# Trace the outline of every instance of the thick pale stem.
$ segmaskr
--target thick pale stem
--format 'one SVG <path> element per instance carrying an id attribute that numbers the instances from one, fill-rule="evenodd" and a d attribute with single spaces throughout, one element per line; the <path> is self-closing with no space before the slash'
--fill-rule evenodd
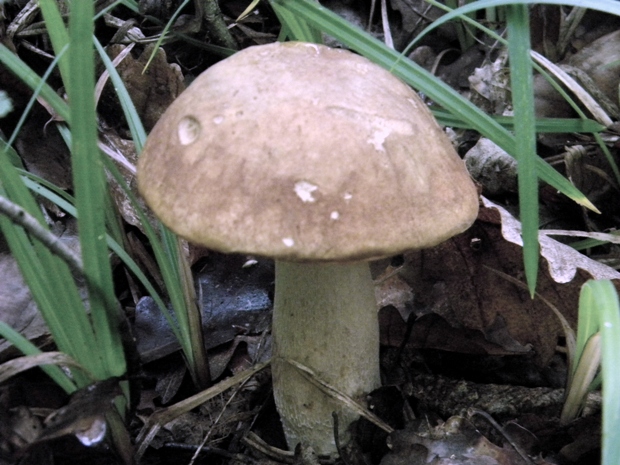
<path id="1" fill-rule="evenodd" d="M 329 397 L 302 377 L 296 368 L 285 361 L 291 359 L 309 367 L 323 380 L 354 399 L 362 400 L 364 395 L 380 386 L 379 359 L 379 330 L 373 283 L 367 262 L 340 264 L 317 264 L 276 262 L 276 282 L 273 324 L 274 355 L 272 363 L 274 394 L 289 445 L 292 449 L 299 442 L 312 446 L 317 453 L 331 455 L 336 452 L 333 429 L 332 412 L 337 412 L 342 443 L 347 441 L 346 429 L 358 417 L 345 406 Z"/>

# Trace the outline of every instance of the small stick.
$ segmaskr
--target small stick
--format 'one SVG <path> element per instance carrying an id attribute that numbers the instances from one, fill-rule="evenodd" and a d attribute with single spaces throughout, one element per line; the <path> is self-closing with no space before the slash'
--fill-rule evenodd
<path id="1" fill-rule="evenodd" d="M 348 396 L 318 377 L 310 368 L 292 359 L 284 358 L 285 361 L 299 370 L 300 375 L 310 382 L 331 398 L 338 400 L 351 410 L 368 420 L 389 434 L 395 430 L 374 414 L 356 402 Z"/>
<path id="2" fill-rule="evenodd" d="M 527 454 L 498 423 L 494 420 L 492 416 L 485 412 L 479 409 L 471 408 L 468 411 L 468 415 L 471 419 L 474 415 L 478 415 L 482 417 L 494 427 L 509 443 L 518 454 L 524 461 L 528 465 L 535 465 L 533 461 L 529 457 Z"/>
<path id="3" fill-rule="evenodd" d="M 84 276 L 83 266 L 81 257 L 63 243 L 60 238 L 41 225 L 37 219 L 26 211 L 21 207 L 0 195 L 0 213 L 6 216 L 14 223 L 25 229 L 30 235 L 34 237 L 47 247 L 52 252 L 64 260 L 72 270 L 80 276 Z"/>

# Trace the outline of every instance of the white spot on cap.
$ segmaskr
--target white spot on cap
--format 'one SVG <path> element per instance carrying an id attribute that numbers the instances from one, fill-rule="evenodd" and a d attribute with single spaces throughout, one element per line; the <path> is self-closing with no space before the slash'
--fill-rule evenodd
<path id="1" fill-rule="evenodd" d="M 221 124 L 224 120 L 225 119 L 224 116 L 220 115 L 218 115 L 213 118 L 213 122 L 217 125 Z"/>
<path id="2" fill-rule="evenodd" d="M 293 238 L 287 237 L 288 238 L 283 238 L 282 241 L 286 247 L 293 247 L 295 242 Z"/>
<path id="3" fill-rule="evenodd" d="M 299 181 L 295 183 L 294 190 L 297 196 L 304 202 L 314 202 L 316 199 L 311 194 L 319 188 L 315 185 L 306 181 Z"/>
<path id="4" fill-rule="evenodd" d="M 182 145 L 188 145 L 194 142 L 200 136 L 201 126 L 198 120 L 192 116 L 186 116 L 181 119 L 178 125 L 177 131 L 179 140 Z"/>
<path id="5" fill-rule="evenodd" d="M 343 195 L 343 199 L 347 201 L 351 200 L 352 196 L 352 194 L 348 192 L 347 192 Z"/>
<path id="6" fill-rule="evenodd" d="M 338 220 L 340 215 L 338 211 L 333 211 L 332 213 L 331 211 L 330 218 L 333 220 Z"/>
<path id="7" fill-rule="evenodd" d="M 369 66 L 365 63 L 357 63 L 355 66 L 356 70 L 361 74 L 363 75 L 367 74 L 369 70 Z"/>
<path id="8" fill-rule="evenodd" d="M 392 132 L 390 128 L 385 127 L 381 127 L 376 129 L 374 133 L 367 140 L 367 142 L 374 146 L 375 150 L 382 152 L 385 152 L 385 149 L 383 145 L 386 139 Z"/>
<path id="9" fill-rule="evenodd" d="M 408 98 L 410 99 L 407 99 L 414 107 L 415 108 L 417 109 L 418 107 L 418 102 L 414 99 Z"/>
<path id="10" fill-rule="evenodd" d="M 316 44 L 308 43 L 304 43 L 305 46 L 312 48 L 316 51 L 317 54 L 320 54 L 320 50 L 318 46 Z"/>

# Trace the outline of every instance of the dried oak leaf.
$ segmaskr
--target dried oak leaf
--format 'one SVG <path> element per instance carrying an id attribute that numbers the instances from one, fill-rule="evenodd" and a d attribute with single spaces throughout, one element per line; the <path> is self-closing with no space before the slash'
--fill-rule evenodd
<path id="1" fill-rule="evenodd" d="M 531 346 L 536 352 L 536 361 L 542 366 L 546 365 L 554 353 L 559 337 L 563 336 L 562 328 L 552 310 L 538 298 L 531 299 L 527 290 L 498 275 L 493 269 L 524 282 L 520 230 L 520 223 L 504 209 L 483 198 L 483 204 L 476 222 L 469 230 L 434 248 L 407 254 L 405 268 L 400 274 L 411 286 L 416 299 L 415 308 L 442 318 L 441 325 L 436 320 L 420 329 L 414 325 L 411 341 L 415 346 L 460 351 L 465 349 L 472 333 L 484 334 L 483 340 L 511 353 L 514 348 Z M 589 279 L 611 279 L 620 284 L 620 273 L 588 258 L 569 247 L 541 234 L 541 265 L 538 278 L 537 292 L 558 309 L 572 326 L 576 327 L 579 294 L 582 284 Z M 484 345 L 478 339 L 472 350 L 479 351 Z M 421 324 L 427 316 L 419 319 Z"/>
<path id="2" fill-rule="evenodd" d="M 542 257 L 547 263 L 549 273 L 552 279 L 558 283 L 568 283 L 585 272 L 587 279 L 603 279 L 620 280 L 620 273 L 612 268 L 589 258 L 574 249 L 547 236 L 544 232 L 539 232 L 539 239 Z M 508 241 L 522 247 L 521 232 L 521 224 L 504 208 L 483 197 L 481 198 L 485 207 L 482 214 L 487 214 L 490 222 L 493 214 L 489 210 L 495 210 L 500 216 L 502 235 Z"/>

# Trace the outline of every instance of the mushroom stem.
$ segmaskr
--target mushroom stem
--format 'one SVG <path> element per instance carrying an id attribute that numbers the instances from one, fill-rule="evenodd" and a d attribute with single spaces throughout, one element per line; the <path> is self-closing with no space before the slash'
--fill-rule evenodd
<path id="1" fill-rule="evenodd" d="M 347 428 L 358 417 L 346 407 L 328 396 L 304 378 L 286 359 L 294 360 L 311 369 L 324 381 L 350 397 L 358 399 L 380 386 L 379 359 L 379 330 L 373 282 L 367 262 L 313 264 L 276 261 L 276 282 L 273 324 L 274 355 L 272 364 L 274 395 L 289 446 L 293 449 L 299 441 L 310 446 L 319 454 L 332 455 L 336 453 L 332 415 L 334 411 L 338 414 L 340 439 L 344 443 L 348 440 Z"/>

